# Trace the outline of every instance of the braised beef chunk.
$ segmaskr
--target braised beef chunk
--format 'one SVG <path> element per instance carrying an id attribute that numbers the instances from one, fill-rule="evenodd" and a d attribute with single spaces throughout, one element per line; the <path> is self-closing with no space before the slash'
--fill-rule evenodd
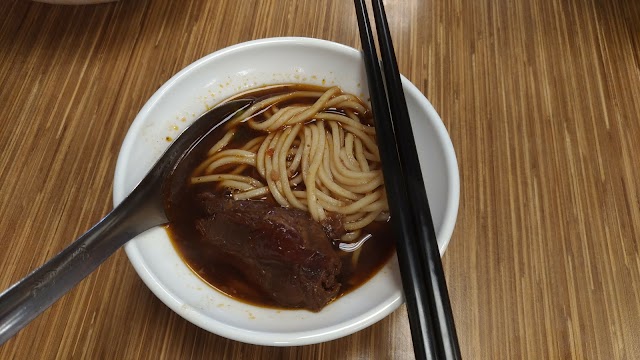
<path id="1" fill-rule="evenodd" d="M 333 249 L 322 225 L 313 220 L 305 211 L 283 208 L 261 201 L 238 201 L 208 193 L 200 193 L 197 198 L 207 217 L 197 220 L 196 225 L 199 233 L 220 250 L 244 262 L 237 267 L 245 277 L 258 286 L 278 304 L 287 307 L 305 308 L 317 312 L 336 296 L 341 288 L 337 278 L 341 270 L 341 260 Z M 343 226 L 333 221 L 330 230 L 334 232 Z M 233 237 L 219 232 L 224 228 L 233 233 Z"/>
<path id="2" fill-rule="evenodd" d="M 328 238 L 334 240 L 340 239 L 342 235 L 346 233 L 344 226 L 343 219 L 344 221 L 344 216 L 340 214 L 330 214 L 326 219 L 321 222 L 321 224 Z"/>

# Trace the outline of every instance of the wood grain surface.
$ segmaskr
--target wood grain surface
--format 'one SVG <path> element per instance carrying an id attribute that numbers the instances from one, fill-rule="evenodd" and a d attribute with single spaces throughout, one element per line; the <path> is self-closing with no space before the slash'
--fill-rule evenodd
<path id="1" fill-rule="evenodd" d="M 402 72 L 430 99 L 451 134 L 461 173 L 461 198 L 457 226 L 443 260 L 464 359 L 640 359 L 640 101 L 640 2 L 633 0 L 387 0 L 387 9 Z M 46 261 L 112 209 L 111 190 L 116 157 L 129 125 L 146 100 L 177 71 L 206 54 L 241 41 L 272 36 L 304 36 L 320 38 L 360 47 L 352 1 L 306 0 L 128 0 L 93 6 L 57 6 L 18 0 L 0 1 L 0 245 L 0 288 L 4 289 Z M 413 355 L 405 307 L 375 325 L 346 338 L 312 346 L 281 348 L 247 345 L 215 336 L 185 321 L 162 304 L 139 279 L 122 250 L 0 349 L 0 359 L 412 359 Z"/>

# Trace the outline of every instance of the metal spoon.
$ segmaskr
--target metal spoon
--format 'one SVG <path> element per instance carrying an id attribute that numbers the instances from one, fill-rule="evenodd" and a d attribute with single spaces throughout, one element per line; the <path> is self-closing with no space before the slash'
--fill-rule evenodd
<path id="1" fill-rule="evenodd" d="M 185 154 L 214 129 L 215 125 L 228 118 L 242 108 L 250 104 L 251 100 L 236 100 L 224 104 L 205 113 L 183 132 L 165 152 L 145 177 L 125 199 L 104 218 L 74 242 L 42 266 L 0 294 L 0 346 L 93 271 L 113 253 L 131 239 L 150 228 L 164 224 L 168 222 L 164 209 L 163 196 L 163 188 L 166 178 Z"/>

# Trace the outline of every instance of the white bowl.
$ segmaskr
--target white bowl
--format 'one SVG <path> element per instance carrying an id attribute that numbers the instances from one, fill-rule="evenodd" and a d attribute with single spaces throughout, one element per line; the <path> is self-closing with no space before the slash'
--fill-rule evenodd
<path id="1" fill-rule="evenodd" d="M 143 177 L 169 144 L 168 138 L 174 138 L 207 108 L 238 92 L 267 84 L 295 82 L 325 85 L 338 85 L 344 90 L 367 98 L 368 90 L 360 51 L 343 45 L 317 39 L 301 38 L 274 38 L 246 42 L 218 51 L 191 64 L 168 81 L 151 97 L 134 120 L 123 143 L 117 162 L 114 181 L 114 205 L 118 205 Z M 126 253 L 141 278 L 157 297 L 178 314 L 199 327 L 227 338 L 253 344 L 284 346 L 318 343 L 349 335 L 382 319 L 401 305 L 403 296 L 396 256 L 367 283 L 330 304 L 318 313 L 301 310 L 277 310 L 252 306 L 232 299 L 210 287 L 190 271 L 177 254 L 163 228 L 158 227 L 138 236 L 125 246 Z M 414 130 L 441 254 L 446 249 L 456 220 L 459 197 L 459 175 L 453 146 L 443 123 L 427 99 L 404 77 L 403 84 Z"/>
<path id="2" fill-rule="evenodd" d="M 117 1 L 119 0 L 33 0 L 33 1 L 52 4 L 73 5 L 82 5 L 95 4 Z"/>

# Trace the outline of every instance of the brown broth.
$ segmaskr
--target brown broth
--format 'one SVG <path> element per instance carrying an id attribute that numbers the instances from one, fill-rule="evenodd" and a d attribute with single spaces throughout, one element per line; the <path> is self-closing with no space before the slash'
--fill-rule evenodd
<path id="1" fill-rule="evenodd" d="M 166 228 L 174 247 L 191 270 L 211 286 L 237 300 L 261 306 L 281 308 L 247 279 L 243 278 L 237 264 L 241 263 L 227 254 L 222 255 L 210 244 L 205 242 L 195 228 L 195 220 L 202 216 L 194 196 L 199 192 L 205 190 L 220 192 L 213 183 L 190 185 L 189 179 L 194 168 L 204 159 L 209 148 L 225 135 L 224 124 L 219 124 L 217 128 L 182 159 L 170 178 L 165 193 L 165 208 L 171 222 Z M 361 249 L 356 267 L 352 266 L 352 253 L 343 252 L 334 245 L 335 251 L 340 253 L 342 261 L 342 272 L 339 280 L 342 284 L 339 297 L 357 288 L 376 274 L 387 262 L 395 251 L 395 243 L 389 222 L 375 222 L 364 228 L 363 232 L 373 234 Z M 264 88 L 237 95 L 231 99 L 241 98 L 259 100 L 265 97 L 297 90 L 316 91 L 325 91 L 327 88 L 305 85 L 283 85 Z M 230 146 L 254 136 L 256 132 L 241 124 Z M 236 231 L 231 235 L 230 228 L 221 223 L 218 230 L 222 236 L 249 236 Z M 271 197 L 259 201 L 275 202 Z"/>

